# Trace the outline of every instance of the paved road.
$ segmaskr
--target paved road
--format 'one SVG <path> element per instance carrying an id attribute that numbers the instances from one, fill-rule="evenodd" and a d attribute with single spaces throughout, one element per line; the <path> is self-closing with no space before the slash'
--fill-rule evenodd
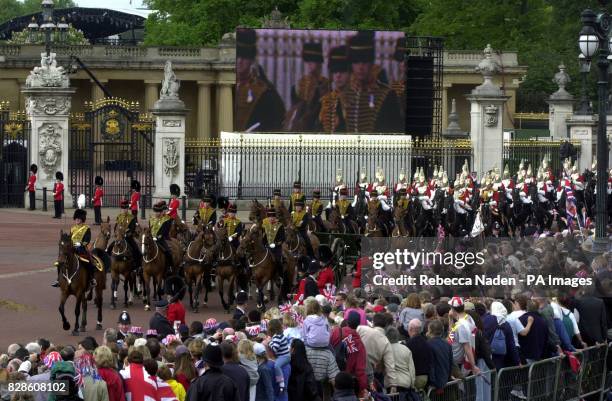
<path id="1" fill-rule="evenodd" d="M 52 263 L 57 258 L 59 233 L 60 229 L 69 230 L 71 219 L 61 220 L 53 220 L 50 213 L 30 212 L 23 209 L 0 209 L 0 353 L 6 350 L 7 346 L 14 342 L 26 343 L 43 336 L 58 344 L 76 343 L 79 339 L 62 330 L 58 308 L 60 290 L 49 286 L 56 276 Z M 214 294 L 210 300 L 208 309 L 201 308 L 198 314 L 187 312 L 187 323 L 196 320 L 204 321 L 209 317 L 225 320 L 228 316 L 222 311 L 218 295 Z M 135 300 L 136 304 L 128 309 L 134 325 L 141 326 L 146 329 L 152 312 L 145 312 L 140 300 Z M 110 290 L 104 293 L 103 324 L 104 328 L 115 327 L 121 309 L 111 310 L 109 304 Z M 95 331 L 96 309 L 91 303 L 88 308 L 88 321 L 87 334 L 80 335 L 92 335 L 101 341 L 102 331 Z M 74 299 L 72 296 L 67 303 L 66 309 L 67 317 L 72 325 L 74 320 Z M 96 226 L 92 226 L 92 237 L 96 237 L 99 231 Z M 72 211 L 68 209 L 69 217 L 72 217 Z M 116 211 L 109 211 L 112 217 Z M 110 279 L 106 286 L 110 289 Z M 119 302 L 124 302 L 121 294 Z M 241 213 L 241 218 L 246 219 Z"/>

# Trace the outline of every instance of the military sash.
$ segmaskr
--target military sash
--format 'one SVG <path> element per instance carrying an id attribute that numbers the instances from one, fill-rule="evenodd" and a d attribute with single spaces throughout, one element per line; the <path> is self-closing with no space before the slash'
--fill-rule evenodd
<path id="1" fill-rule="evenodd" d="M 153 237 L 157 237 L 158 234 L 161 228 L 165 222 L 171 219 L 168 215 L 164 215 L 160 217 L 153 217 L 150 219 L 149 226 Z"/>
<path id="2" fill-rule="evenodd" d="M 210 222 L 210 218 L 215 211 L 215 209 L 210 207 L 204 207 L 199 209 L 199 213 L 200 219 L 206 223 Z"/>
<path id="3" fill-rule="evenodd" d="M 117 225 L 125 226 L 126 228 L 130 226 L 131 221 L 135 218 L 134 215 L 128 212 L 121 212 L 117 217 L 116 221 Z"/>
<path id="4" fill-rule="evenodd" d="M 71 239 L 73 243 L 82 243 L 85 235 L 89 229 L 89 228 L 90 227 L 83 223 L 82 224 L 78 224 L 71 227 Z"/>
<path id="5" fill-rule="evenodd" d="M 240 224 L 241 223 L 239 219 L 235 218 L 229 218 L 229 217 L 224 219 L 224 225 L 227 229 L 227 233 L 229 236 L 233 235 Z"/>
<path id="6" fill-rule="evenodd" d="M 322 203 L 319 201 L 315 201 L 313 200 L 311 204 L 310 211 L 312 216 L 315 217 L 318 215 L 322 207 Z"/>
<path id="7" fill-rule="evenodd" d="M 345 199 L 341 200 L 339 200 L 337 204 L 338 204 L 339 211 L 342 217 L 343 217 L 346 215 L 347 215 L 348 208 L 350 205 L 350 201 Z"/>
<path id="8" fill-rule="evenodd" d="M 281 227 L 281 225 L 278 221 L 276 224 L 272 224 L 266 217 L 262 223 L 268 244 L 270 244 L 274 243 L 280 227 Z"/>
<path id="9" fill-rule="evenodd" d="M 302 222 L 306 212 L 302 210 L 303 211 L 298 212 L 296 211 L 292 212 L 292 219 L 294 226 L 299 227 Z"/>

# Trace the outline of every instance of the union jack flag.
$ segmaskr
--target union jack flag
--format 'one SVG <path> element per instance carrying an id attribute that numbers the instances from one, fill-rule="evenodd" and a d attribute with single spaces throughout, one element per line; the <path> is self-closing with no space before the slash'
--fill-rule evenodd
<path id="1" fill-rule="evenodd" d="M 347 335 L 342 341 L 346 344 L 347 349 L 347 353 L 350 354 L 359 351 L 352 334 Z"/>
<path id="2" fill-rule="evenodd" d="M 280 313 L 284 315 L 285 314 L 289 313 L 292 311 L 292 307 L 291 303 L 287 303 L 280 305 L 279 308 Z"/>
<path id="3" fill-rule="evenodd" d="M 327 300 L 331 303 L 334 303 L 336 290 L 336 286 L 334 285 L 329 286 L 329 285 L 323 290 L 323 294 Z"/>
<path id="4" fill-rule="evenodd" d="M 302 327 L 303 326 L 304 318 L 302 315 L 294 311 L 293 313 L 292 311 L 292 315 L 298 327 Z"/>

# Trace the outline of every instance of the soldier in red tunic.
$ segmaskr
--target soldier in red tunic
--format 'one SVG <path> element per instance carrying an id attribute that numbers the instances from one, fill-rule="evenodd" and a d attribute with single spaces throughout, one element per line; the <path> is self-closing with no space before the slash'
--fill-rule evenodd
<path id="1" fill-rule="evenodd" d="M 321 245 L 319 248 L 319 257 L 322 268 L 319 273 L 317 280 L 317 285 L 321 294 L 326 287 L 331 287 L 334 283 L 334 275 L 332 267 L 333 255 L 330 247 L 326 245 Z"/>
<path id="2" fill-rule="evenodd" d="M 180 202 L 178 198 L 180 195 L 180 187 L 176 184 L 170 184 L 170 192 L 172 197 L 169 202 L 168 208 L 167 215 L 174 219 L 178 217 L 178 210 L 180 207 Z"/>
<path id="3" fill-rule="evenodd" d="M 53 218 L 60 219 L 63 211 L 63 200 L 64 192 L 63 177 L 63 173 L 58 171 L 55 176 L 56 178 L 56 182 L 53 187 L 54 209 L 55 213 Z"/>
<path id="4" fill-rule="evenodd" d="M 94 195 L 93 202 L 95 220 L 94 225 L 100 225 L 102 222 L 101 211 L 102 203 L 102 199 L 104 194 L 103 187 L 103 178 L 100 176 L 95 176 L 95 183 L 96 187 Z"/>
<path id="5" fill-rule="evenodd" d="M 132 180 L 131 185 L 130 208 L 132 214 L 138 219 L 138 214 L 141 196 L 140 191 L 141 187 L 139 181 L 135 180 Z"/>
<path id="6" fill-rule="evenodd" d="M 30 204 L 29 210 L 35 210 L 35 196 L 36 194 L 35 189 L 35 185 L 37 178 L 36 174 L 37 172 L 37 166 L 36 164 L 32 164 L 30 168 L 30 173 L 28 181 L 26 188 L 26 190 L 29 194 L 29 206 Z"/>

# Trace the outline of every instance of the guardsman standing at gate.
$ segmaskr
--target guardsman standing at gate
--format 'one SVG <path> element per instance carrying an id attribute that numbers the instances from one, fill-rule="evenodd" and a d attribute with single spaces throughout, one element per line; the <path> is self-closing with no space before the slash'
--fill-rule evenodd
<path id="1" fill-rule="evenodd" d="M 223 225 L 225 226 L 230 244 L 236 249 L 239 245 L 239 238 L 242 233 L 243 225 L 241 221 L 236 217 L 237 209 L 235 204 L 231 203 L 228 207 L 227 215 L 223 219 Z"/>
<path id="2" fill-rule="evenodd" d="M 102 222 L 101 211 L 102 203 L 102 199 L 104 194 L 103 187 L 103 178 L 100 176 L 95 176 L 95 183 L 96 187 L 94 195 L 93 202 L 95 221 L 94 225 L 100 225 Z"/>
<path id="3" fill-rule="evenodd" d="M 264 232 L 264 244 L 269 248 L 270 252 L 274 255 L 277 269 L 278 276 L 282 277 L 283 270 L 282 263 L 282 244 L 285 239 L 284 226 L 277 220 L 277 214 L 274 208 L 270 208 L 267 212 L 267 217 L 263 220 L 262 225 Z"/>
<path id="4" fill-rule="evenodd" d="M 176 219 L 178 216 L 178 210 L 180 207 L 180 202 L 178 198 L 180 195 L 180 187 L 176 184 L 171 184 L 170 187 L 171 198 L 169 202 L 167 215 L 173 219 Z"/>
<path id="5" fill-rule="evenodd" d="M 293 185 L 293 191 L 290 197 L 289 212 L 291 212 L 295 210 L 295 203 L 296 201 L 301 199 L 305 196 L 301 191 L 301 184 L 299 181 L 295 181 Z"/>
<path id="6" fill-rule="evenodd" d="M 87 267 L 88 279 L 91 287 L 95 287 L 96 283 L 94 278 L 95 268 L 91 261 L 91 256 L 87 248 L 88 245 L 91 240 L 91 231 L 88 225 L 85 223 L 87 214 L 86 210 L 80 209 L 76 209 L 73 216 L 74 222 L 75 224 L 70 229 L 71 240 L 76 253 L 81 261 L 85 262 Z M 54 266 L 58 267 L 58 280 L 51 284 L 54 287 L 59 287 L 59 264 L 57 261 Z"/>
<path id="7" fill-rule="evenodd" d="M 206 193 L 202 197 L 196 217 L 194 219 L 194 223 L 198 224 L 203 221 L 205 225 L 209 225 L 214 226 L 217 220 L 216 210 L 212 203 L 212 197 Z"/>
<path id="8" fill-rule="evenodd" d="M 60 219 L 62 214 L 64 190 L 63 179 L 63 173 L 58 171 L 55 176 L 56 178 L 56 182 L 53 187 L 54 209 L 55 214 L 53 218 Z"/>
<path id="9" fill-rule="evenodd" d="M 314 255 L 313 249 L 308 234 L 308 228 L 310 220 L 310 216 L 304 208 L 305 206 L 305 198 L 303 197 L 295 201 L 295 210 L 291 214 L 292 221 L 300 236 L 305 243 L 307 252 L 309 257 L 313 259 Z"/>
<path id="10" fill-rule="evenodd" d="M 153 237 L 166 256 L 166 258 L 171 266 L 173 263 L 173 259 L 170 250 L 166 241 L 169 240 L 170 230 L 172 223 L 172 219 L 168 214 L 164 214 L 164 212 L 167 208 L 166 202 L 162 200 L 157 203 L 153 206 L 154 215 L 149 220 L 149 227 Z"/>
<path id="11" fill-rule="evenodd" d="M 37 164 L 32 164 L 30 168 L 30 174 L 28 179 L 28 183 L 26 187 L 26 191 L 28 192 L 29 196 L 29 206 L 30 204 L 29 210 L 35 210 L 35 198 L 36 192 L 35 185 L 37 178 L 36 174 L 37 174 Z"/>
<path id="12" fill-rule="evenodd" d="M 141 187 L 139 181 L 135 180 L 132 180 L 131 183 L 130 209 L 133 216 L 138 218 L 138 213 L 140 204 L 140 200 L 141 196 L 140 191 Z"/>

